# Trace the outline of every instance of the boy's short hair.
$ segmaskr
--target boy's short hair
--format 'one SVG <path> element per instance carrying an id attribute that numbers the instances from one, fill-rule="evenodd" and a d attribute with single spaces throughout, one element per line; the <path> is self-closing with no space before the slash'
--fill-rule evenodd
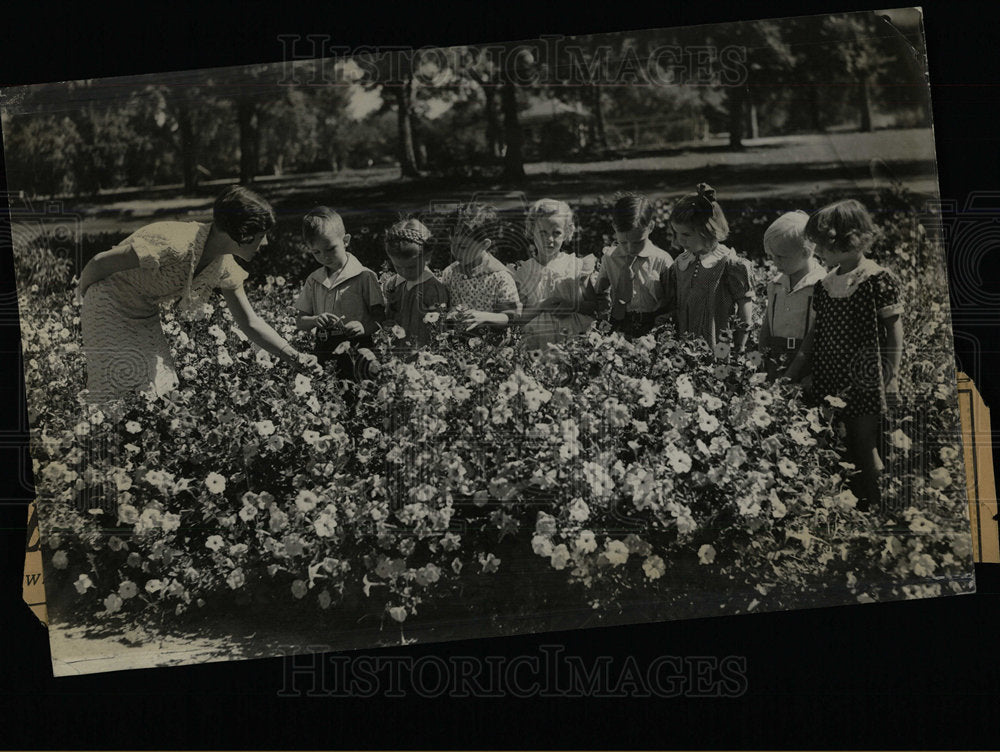
<path id="1" fill-rule="evenodd" d="M 330 207 L 320 206 L 309 211 L 302 220 L 302 230 L 303 238 L 308 242 L 321 237 L 328 238 L 342 238 L 346 233 L 345 225 L 340 215 Z"/>
<path id="2" fill-rule="evenodd" d="M 765 250 L 769 253 L 779 249 L 789 252 L 797 251 L 811 256 L 814 250 L 814 243 L 806 237 L 806 227 L 810 217 L 805 211 L 797 210 L 782 215 L 769 225 L 764 234 L 763 243 Z"/>
<path id="3" fill-rule="evenodd" d="M 224 232 L 237 243 L 244 244 L 251 242 L 256 235 L 268 231 L 274 227 L 276 223 L 274 211 L 268 202 L 256 193 L 242 186 L 231 186 L 225 190 L 216 198 L 213 208 L 213 222 Z"/>

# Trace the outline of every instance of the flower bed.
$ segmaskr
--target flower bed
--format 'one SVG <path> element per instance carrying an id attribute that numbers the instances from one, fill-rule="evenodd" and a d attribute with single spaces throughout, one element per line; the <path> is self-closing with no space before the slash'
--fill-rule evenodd
<path id="1" fill-rule="evenodd" d="M 391 330 L 377 335 L 378 372 L 361 389 L 275 363 L 233 332 L 228 310 L 215 306 L 204 321 L 180 323 L 170 311 L 164 317 L 183 382 L 170 399 L 151 403 L 139 395 L 107 413 L 85 408 L 76 397 L 84 382 L 77 310 L 57 295 L 26 294 L 20 300 L 35 474 L 51 605 L 76 617 L 140 623 L 152 616 L 272 602 L 304 612 L 412 623 L 444 610 L 493 617 L 498 631 L 523 616 L 543 614 L 557 604 L 612 616 L 637 604 L 653 604 L 660 619 L 701 598 L 703 614 L 925 596 L 970 589 L 972 568 L 947 309 L 936 303 L 908 304 L 903 379 L 907 408 L 890 418 L 892 480 L 887 495 L 897 514 L 862 514 L 845 486 L 834 419 L 837 401 L 807 405 L 797 387 L 763 382 L 756 352 L 738 357 L 662 329 L 632 342 L 602 329 L 539 357 L 519 348 L 517 334 L 467 338 L 440 322 L 436 345 L 414 354 L 398 351 Z M 256 309 L 290 339 L 302 338 L 284 313 L 296 290 L 281 278 L 249 290 Z M 919 278 L 903 267 L 906 301 L 946 300 L 943 272 L 930 265 Z M 912 252 L 933 259 L 931 243 L 912 226 Z M 112 490 L 117 510 L 100 512 L 100 486 Z"/>

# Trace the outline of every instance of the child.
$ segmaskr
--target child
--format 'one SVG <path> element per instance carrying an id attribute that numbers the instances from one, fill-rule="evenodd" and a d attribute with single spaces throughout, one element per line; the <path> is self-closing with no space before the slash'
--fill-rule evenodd
<path id="1" fill-rule="evenodd" d="M 769 282 L 763 322 L 759 335 L 758 349 L 764 354 L 768 378 L 772 380 L 784 372 L 815 320 L 812 304 L 815 283 L 825 276 L 826 271 L 813 255 L 813 245 L 804 235 L 809 216 L 804 211 L 794 211 L 782 215 L 765 230 L 763 241 L 765 251 L 780 274 Z"/>
<path id="2" fill-rule="evenodd" d="M 700 335 L 714 348 L 722 331 L 730 328 L 730 321 L 735 313 L 738 319 L 733 337 L 733 346 L 738 352 L 745 346 L 752 315 L 752 274 L 750 264 L 721 242 L 728 236 L 729 227 L 720 205 L 716 202 L 714 189 L 703 183 L 698 185 L 696 193 L 682 198 L 669 216 L 676 240 L 683 250 L 663 279 L 668 308 L 674 319 L 679 333 L 691 332 Z"/>
<path id="3" fill-rule="evenodd" d="M 309 275 L 295 302 L 297 328 L 307 331 L 317 329 L 315 352 L 321 365 L 334 361 L 338 377 L 360 379 L 363 361 L 359 357 L 357 369 L 354 357 L 344 343 L 349 343 L 359 349 L 373 347 L 371 336 L 385 316 L 385 302 L 375 273 L 362 265 L 357 258 L 346 250 L 350 240 L 340 216 L 329 207 L 316 207 L 304 217 L 302 225 L 303 239 L 313 257 L 323 266 Z"/>
<path id="4" fill-rule="evenodd" d="M 619 196 L 612 207 L 612 223 L 617 243 L 605 251 L 600 270 L 592 287 L 599 300 L 598 312 L 602 314 L 609 306 L 611 323 L 618 330 L 633 336 L 645 335 L 652 328 L 657 317 L 665 312 L 666 299 L 661 281 L 673 263 L 672 256 L 649 240 L 655 208 L 645 196 L 631 193 Z"/>
<path id="5" fill-rule="evenodd" d="M 876 235 L 876 229 L 865 207 L 857 200 L 844 200 L 829 205 L 812 214 L 805 228 L 806 237 L 815 243 L 817 252 L 831 270 L 815 286 L 814 304 L 816 320 L 786 375 L 796 381 L 811 362 L 814 393 L 821 396 L 841 395 L 847 404 L 843 411 L 849 458 L 860 470 L 855 485 L 855 494 L 862 509 L 881 503 L 880 475 L 884 467 L 878 452 L 882 414 L 898 403 L 898 382 L 903 336 L 898 282 L 892 273 L 866 257 Z"/>
<path id="6" fill-rule="evenodd" d="M 512 272 L 524 309 L 518 321 L 524 326 L 523 344 L 531 349 L 543 348 L 546 343 L 560 341 L 564 333 L 572 335 L 583 333 L 591 327 L 595 320 L 577 311 L 582 298 L 584 284 L 594 270 L 596 260 L 592 254 L 582 258 L 562 251 L 564 244 L 572 240 L 576 228 L 571 208 L 564 202 L 551 199 L 542 199 L 531 205 L 526 218 L 525 234 L 532 243 L 533 256 L 514 267 Z"/>
<path id="7" fill-rule="evenodd" d="M 415 219 L 405 219 L 391 226 L 385 235 L 385 249 L 396 273 L 395 277 L 389 281 L 385 291 L 387 319 L 400 326 L 406 333 L 406 341 L 412 345 L 426 345 L 430 340 L 430 331 L 424 318 L 427 313 L 438 311 L 443 313 L 450 307 L 450 299 L 447 288 L 425 265 L 424 250 L 432 234 L 423 223 Z"/>
<path id="8" fill-rule="evenodd" d="M 475 202 L 460 205 L 455 212 L 450 239 L 451 254 L 455 261 L 443 270 L 441 280 L 446 286 L 453 306 L 460 307 L 455 317 L 460 325 L 469 330 L 482 326 L 502 329 L 508 327 L 520 314 L 521 306 L 515 282 L 506 266 L 488 252 L 493 242 L 491 235 L 498 229 L 498 214 L 493 207 Z"/>

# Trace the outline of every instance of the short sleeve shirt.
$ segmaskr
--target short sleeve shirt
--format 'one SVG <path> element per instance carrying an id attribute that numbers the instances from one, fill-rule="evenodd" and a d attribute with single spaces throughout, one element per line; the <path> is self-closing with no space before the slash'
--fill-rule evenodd
<path id="1" fill-rule="evenodd" d="M 783 338 L 802 339 L 812 327 L 815 320 L 815 314 L 813 307 L 815 284 L 826 276 L 827 272 L 818 261 L 812 258 L 805 274 L 792 289 L 788 274 L 781 274 L 769 283 L 767 289 L 767 308 L 765 315 L 771 336 Z"/>
<path id="2" fill-rule="evenodd" d="M 331 313 L 348 321 L 359 321 L 365 328 L 366 332 L 372 331 L 376 324 L 371 308 L 386 305 L 376 273 L 363 266 L 353 254 L 348 253 L 345 266 L 331 278 L 323 267 L 308 276 L 295 302 L 295 307 L 304 315 L 318 315 L 324 313 Z"/>
<path id="3" fill-rule="evenodd" d="M 490 254 L 486 254 L 487 259 L 469 274 L 465 273 L 458 262 L 454 262 L 442 271 L 441 280 L 447 287 L 453 306 L 462 306 L 471 310 L 499 313 L 520 306 L 520 300 L 516 284 L 513 277 L 505 265 Z"/>
<path id="4" fill-rule="evenodd" d="M 632 274 L 632 298 L 626 304 L 626 311 L 647 313 L 656 311 L 662 308 L 666 301 L 661 278 L 673 263 L 673 259 L 669 253 L 650 243 L 644 250 L 634 257 L 630 256 L 619 246 L 614 246 L 605 252 L 596 282 L 596 291 L 601 294 L 618 289 L 624 274 Z"/>

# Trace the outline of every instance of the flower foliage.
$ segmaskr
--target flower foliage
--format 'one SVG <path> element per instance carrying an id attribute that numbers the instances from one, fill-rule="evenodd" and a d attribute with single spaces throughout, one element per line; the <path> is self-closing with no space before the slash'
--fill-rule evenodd
<path id="1" fill-rule="evenodd" d="M 163 400 L 138 395 L 103 409 L 84 406 L 78 310 L 56 295 L 22 294 L 22 334 L 36 486 L 48 569 L 45 576 L 67 609 L 102 618 L 140 621 L 152 613 L 182 613 L 211 605 L 275 601 L 316 612 L 347 610 L 403 623 L 440 604 L 458 602 L 496 614 L 543 613 L 556 597 L 605 615 L 639 602 L 661 604 L 662 617 L 695 598 L 742 610 L 926 596 L 969 589 L 972 569 L 947 309 L 939 304 L 908 305 L 904 382 L 911 385 L 904 410 L 891 418 L 889 513 L 862 513 L 847 486 L 836 422 L 837 400 L 808 404 L 797 386 L 764 381 L 758 354 L 717 351 L 663 327 L 633 341 L 602 328 L 539 354 L 521 348 L 516 333 L 471 337 L 450 328 L 446 317 L 429 317 L 436 340 L 422 351 L 405 351 L 391 330 L 377 334 L 372 378 L 358 385 L 323 374 L 294 371 L 253 348 L 235 332 L 229 311 L 213 306 L 202 321 L 182 322 L 168 309 L 163 324 L 173 346 L 182 386 Z M 279 277 L 250 291 L 255 308 L 293 342 L 301 336 L 283 314 L 295 290 Z M 905 276 L 907 301 L 925 300 L 929 287 L 945 301 L 943 273 Z M 491 583 L 505 580 L 507 597 Z"/>

